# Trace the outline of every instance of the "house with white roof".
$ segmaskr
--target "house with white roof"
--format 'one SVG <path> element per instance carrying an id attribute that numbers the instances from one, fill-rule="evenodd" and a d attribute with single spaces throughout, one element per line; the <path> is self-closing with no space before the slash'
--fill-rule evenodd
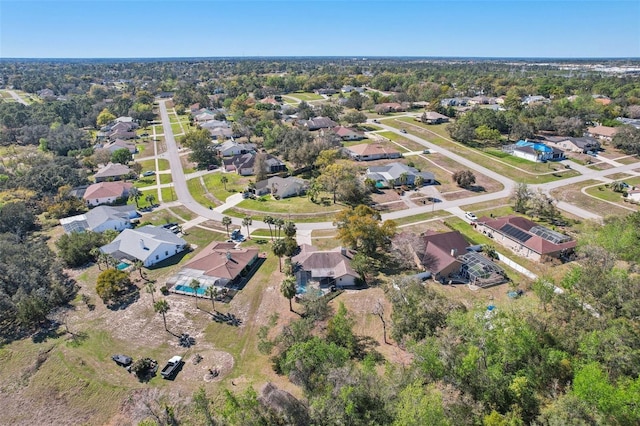
<path id="1" fill-rule="evenodd" d="M 188 247 L 188 243 L 183 239 L 179 237 L 169 230 L 164 228 L 148 225 L 143 227 L 134 229 L 126 229 L 119 234 L 112 242 L 100 248 L 103 253 L 108 254 L 119 260 L 128 260 L 134 262 L 137 260 L 141 261 L 145 267 L 150 267 L 183 251 Z"/>
<path id="2" fill-rule="evenodd" d="M 122 231 L 133 226 L 131 221 L 141 216 L 133 205 L 126 205 L 124 206 L 99 206 L 83 214 L 60 219 L 60 222 L 66 233 L 77 232 L 83 232 L 87 230 L 95 232 L 102 232 L 108 230 Z"/>

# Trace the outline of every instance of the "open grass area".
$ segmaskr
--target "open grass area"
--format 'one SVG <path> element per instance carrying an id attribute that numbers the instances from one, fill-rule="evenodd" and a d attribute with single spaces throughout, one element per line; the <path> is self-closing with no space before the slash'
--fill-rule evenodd
<path id="1" fill-rule="evenodd" d="M 176 207 L 172 207 L 168 209 L 171 212 L 175 215 L 180 218 L 184 221 L 188 221 L 194 219 L 197 215 L 190 210 L 182 206 L 178 206 Z"/>
<path id="2" fill-rule="evenodd" d="M 396 128 L 407 127 L 408 131 L 448 150 L 464 157 L 480 165 L 503 175 L 516 181 L 531 184 L 540 184 L 580 175 L 577 171 L 564 169 L 562 165 L 550 162 L 546 163 L 536 163 L 510 156 L 504 158 L 504 153 L 494 148 L 488 148 L 492 155 L 450 140 L 445 125 L 429 125 L 415 121 L 408 117 L 402 117 L 396 120 L 391 120 L 385 123 Z M 411 123 L 408 127 L 403 123 Z"/>
<path id="3" fill-rule="evenodd" d="M 232 217 L 239 218 L 243 218 L 247 216 L 251 216 L 253 220 L 261 221 L 268 215 L 275 217 L 279 217 L 285 219 L 289 218 L 287 213 L 274 213 L 270 214 L 267 212 L 263 213 L 259 212 L 248 212 L 245 210 L 240 210 L 236 208 L 231 208 L 224 211 L 223 214 Z M 319 214 L 307 217 L 301 217 L 299 216 L 291 219 L 298 223 L 334 222 L 335 214 Z"/>
<path id="4" fill-rule="evenodd" d="M 167 173 L 163 173 L 159 174 L 160 183 L 163 184 L 167 184 L 172 182 L 172 175 Z"/>
<path id="5" fill-rule="evenodd" d="M 623 199 L 622 193 L 616 192 L 610 189 L 603 183 L 593 187 L 585 188 L 585 192 L 590 195 L 599 199 L 611 202 L 618 203 L 623 203 L 622 199 Z"/>
<path id="6" fill-rule="evenodd" d="M 208 190 L 214 197 L 222 203 L 224 203 L 227 198 L 232 195 L 243 190 L 249 182 L 250 178 L 245 178 L 239 175 L 232 173 L 214 173 L 203 176 L 203 179 Z M 224 186 L 221 181 L 221 180 L 223 176 L 229 180 Z"/>
<path id="7" fill-rule="evenodd" d="M 324 99 L 322 96 L 311 92 L 295 92 L 291 93 L 287 93 L 285 96 L 293 97 L 302 101 L 309 101 L 320 100 Z"/>
<path id="8" fill-rule="evenodd" d="M 138 152 L 135 154 L 136 158 L 145 157 L 147 157 L 155 155 L 155 151 L 154 147 L 152 143 L 147 142 L 145 143 L 140 143 L 136 144 L 136 147 Z"/>
<path id="9" fill-rule="evenodd" d="M 172 123 L 171 126 L 172 131 L 175 136 L 182 135 L 184 132 L 182 127 L 180 123 Z"/>
<path id="10" fill-rule="evenodd" d="M 143 177 L 140 178 L 134 182 L 134 186 L 138 188 L 142 188 L 154 185 L 156 185 L 156 176 L 154 175 L 155 176 Z"/>
<path id="11" fill-rule="evenodd" d="M 212 204 L 212 200 L 206 196 L 206 189 L 201 183 L 200 178 L 195 178 L 187 181 L 187 185 L 190 193 L 195 200 L 200 204 L 206 206 Z"/>
<path id="12" fill-rule="evenodd" d="M 162 201 L 165 202 L 177 201 L 177 197 L 173 188 L 174 187 L 170 187 L 166 188 L 161 188 Z"/>
<path id="13" fill-rule="evenodd" d="M 564 201 L 586 210 L 605 217 L 611 215 L 617 216 L 622 215 L 627 215 L 632 211 L 618 206 L 614 205 L 582 193 L 581 190 L 583 187 L 600 184 L 601 182 L 593 180 L 588 180 L 582 182 L 556 189 L 551 192 L 551 195 L 559 201 Z"/>
<path id="14" fill-rule="evenodd" d="M 155 160 L 153 159 L 146 159 L 148 160 L 136 161 L 136 162 L 140 164 L 141 164 L 142 168 L 143 171 L 152 170 L 152 171 L 155 170 L 156 165 L 155 164 Z"/>
<path id="15" fill-rule="evenodd" d="M 256 199 L 248 199 L 244 200 L 237 205 L 236 208 L 268 213 L 289 213 L 293 214 L 302 213 L 317 213 L 321 215 L 328 213 L 334 213 L 345 207 L 338 205 L 334 205 L 329 203 L 325 205 L 312 203 L 307 197 L 291 197 L 279 200 L 274 200 L 271 196 L 267 196 Z"/>
<path id="16" fill-rule="evenodd" d="M 418 214 L 392 220 L 399 226 L 404 226 L 413 224 L 419 222 L 450 216 L 451 213 L 441 210 L 431 212 Z"/>

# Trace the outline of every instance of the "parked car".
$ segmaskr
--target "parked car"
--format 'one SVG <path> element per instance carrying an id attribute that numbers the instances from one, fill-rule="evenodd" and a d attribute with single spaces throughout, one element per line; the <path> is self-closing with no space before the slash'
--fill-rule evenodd
<path id="1" fill-rule="evenodd" d="M 126 367 L 132 364 L 132 358 L 128 356 L 120 354 L 118 354 L 112 356 L 112 360 L 117 364 L 122 367 Z"/>
<path id="2" fill-rule="evenodd" d="M 144 177 L 152 176 L 155 175 L 155 171 L 146 171 L 141 175 Z"/>
<path id="3" fill-rule="evenodd" d="M 176 374 L 180 367 L 182 363 L 182 357 L 178 356 L 174 356 L 166 364 L 161 371 L 161 376 L 166 379 L 170 379 Z"/>
<path id="4" fill-rule="evenodd" d="M 471 221 L 477 221 L 478 218 L 477 217 L 474 213 L 470 212 L 466 212 L 465 215 L 465 217 Z"/>
<path id="5" fill-rule="evenodd" d="M 408 130 L 404 129 L 399 130 L 402 132 L 400 133 L 405 133 L 406 135 L 407 131 Z"/>

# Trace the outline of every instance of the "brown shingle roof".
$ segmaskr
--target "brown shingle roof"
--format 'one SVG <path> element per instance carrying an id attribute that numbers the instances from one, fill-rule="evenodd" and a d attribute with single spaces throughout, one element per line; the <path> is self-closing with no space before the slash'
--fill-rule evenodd
<path id="1" fill-rule="evenodd" d="M 103 198 L 116 197 L 120 197 L 126 194 L 134 184 L 127 182 L 101 182 L 89 186 L 86 190 L 83 196 L 84 200 Z"/>
<path id="2" fill-rule="evenodd" d="M 212 277 L 226 278 L 231 280 L 238 276 L 243 269 L 250 264 L 253 259 L 258 255 L 259 250 L 255 248 L 235 248 L 235 244 L 231 243 L 214 242 L 204 249 L 189 262 L 183 266 L 185 268 L 203 271 L 203 274 Z"/>

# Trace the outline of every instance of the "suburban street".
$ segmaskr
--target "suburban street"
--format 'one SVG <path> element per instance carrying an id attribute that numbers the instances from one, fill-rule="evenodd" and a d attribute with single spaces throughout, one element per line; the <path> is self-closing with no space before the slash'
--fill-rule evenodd
<path id="1" fill-rule="evenodd" d="M 443 155 L 465 166 L 474 171 L 489 177 L 502 184 L 503 189 L 496 192 L 483 194 L 457 200 L 443 201 L 439 203 L 427 205 L 419 205 L 401 210 L 383 214 L 381 219 L 398 219 L 423 213 L 444 210 L 464 219 L 464 211 L 461 207 L 467 205 L 486 202 L 503 198 L 510 196 L 516 185 L 515 181 L 490 170 L 444 148 L 414 135 L 407 133 L 401 133 L 399 129 L 378 122 L 374 124 L 387 131 L 396 133 L 431 150 L 436 150 Z M 165 100 L 160 100 L 159 105 L 167 151 L 162 157 L 169 160 L 175 192 L 178 202 L 202 218 L 193 220 L 197 223 L 209 219 L 221 221 L 223 217 L 223 211 L 242 201 L 238 196 L 233 196 L 222 206 L 210 209 L 196 202 L 188 190 L 186 177 L 182 168 L 179 152 L 171 126 Z M 584 174 L 574 177 L 542 184 L 528 186 L 534 191 L 539 189 L 546 193 L 557 188 L 589 180 L 606 180 L 607 176 L 622 172 L 633 173 L 633 170 L 640 168 L 640 161 L 632 164 L 623 165 L 605 170 L 593 170 L 582 167 L 575 167 Z M 565 202 L 558 202 L 556 207 L 584 219 L 601 220 L 602 216 Z M 306 235 L 313 230 L 331 229 L 335 227 L 332 222 L 318 222 L 314 223 L 296 223 L 297 228 Z M 251 229 L 267 228 L 266 224 L 254 220 Z M 243 219 L 231 217 L 232 223 L 237 226 L 241 225 Z"/>

